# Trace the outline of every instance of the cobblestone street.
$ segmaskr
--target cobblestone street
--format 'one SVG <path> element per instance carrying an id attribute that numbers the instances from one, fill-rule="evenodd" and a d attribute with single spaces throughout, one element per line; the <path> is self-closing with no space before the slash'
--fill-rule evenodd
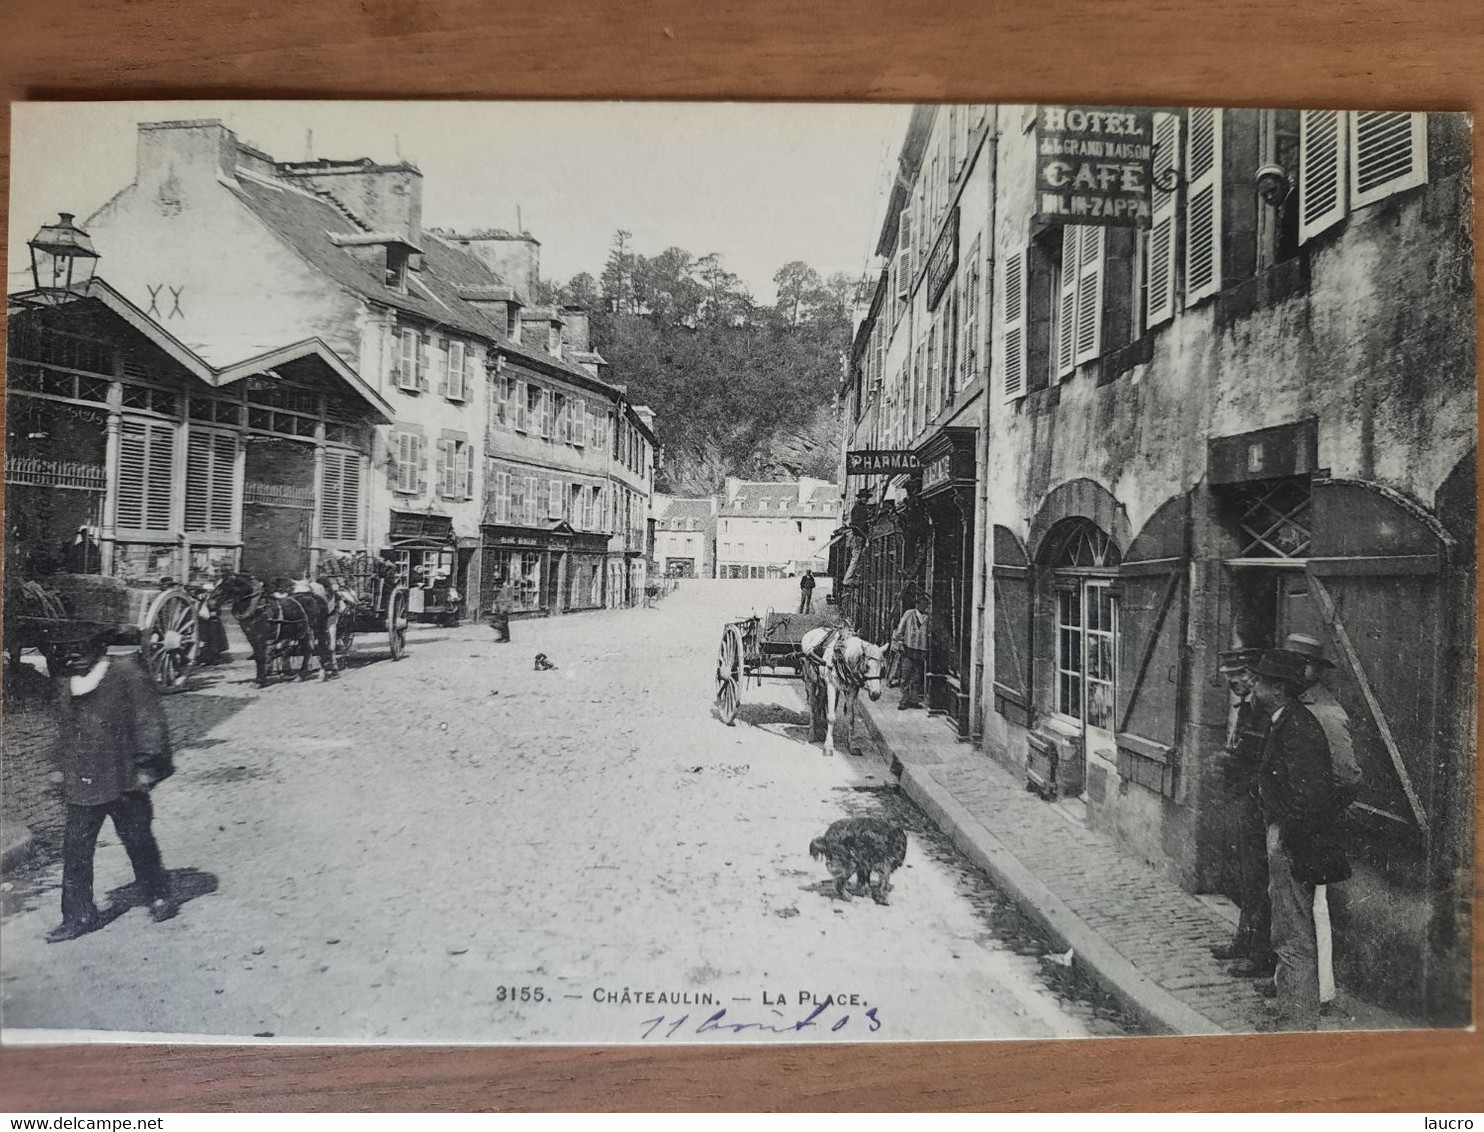
<path id="1" fill-rule="evenodd" d="M 48 947 L 41 937 L 57 919 L 57 864 L 15 881 L 3 925 L 5 1026 L 332 1040 L 669 1041 L 1043 1037 L 1122 1032 L 1123 1022 L 1067 985 L 1001 897 L 896 790 L 885 763 L 875 756 L 825 758 L 804 743 L 807 722 L 796 681 L 748 686 L 737 727 L 725 728 L 710 715 L 715 647 L 725 619 L 796 600 L 794 582 L 687 582 L 658 607 L 515 622 L 513 645 L 498 645 L 485 625 L 413 630 L 406 660 L 391 663 L 380 637 L 362 638 L 341 681 L 253 687 L 242 650 L 231 669 L 203 670 L 200 688 L 167 701 L 177 745 L 177 774 L 156 792 L 156 833 L 185 902 L 177 920 L 154 925 L 138 906 L 79 941 Z M 806 847 L 836 817 L 884 811 L 910 830 L 909 851 L 888 905 L 831 899 L 825 870 Z M 130 902 L 128 864 L 109 827 L 98 850 L 98 901 Z M 535 653 L 547 653 L 558 670 L 534 672 Z"/>

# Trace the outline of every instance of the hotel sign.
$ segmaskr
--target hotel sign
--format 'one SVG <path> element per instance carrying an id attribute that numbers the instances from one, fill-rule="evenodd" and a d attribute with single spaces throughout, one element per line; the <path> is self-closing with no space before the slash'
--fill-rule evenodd
<path id="1" fill-rule="evenodd" d="M 855 450 L 847 452 L 846 474 L 852 476 L 891 475 L 915 473 L 922 467 L 921 462 L 914 452 L 906 450 Z"/>
<path id="2" fill-rule="evenodd" d="M 1148 227 L 1151 219 L 1151 187 L 1153 167 L 1153 114 L 1152 110 L 1072 106 L 1040 106 L 1036 122 L 1036 219 L 1045 223 L 1095 225 L 1122 227 Z"/>
<path id="3" fill-rule="evenodd" d="M 959 210 L 956 206 L 952 211 L 930 254 L 926 267 L 927 307 L 929 311 L 934 311 L 958 264 L 959 225 Z"/>

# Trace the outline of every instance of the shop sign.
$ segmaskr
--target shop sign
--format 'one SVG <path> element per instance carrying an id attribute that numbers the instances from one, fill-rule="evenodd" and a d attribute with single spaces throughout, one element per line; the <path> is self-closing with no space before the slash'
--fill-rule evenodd
<path id="1" fill-rule="evenodd" d="M 428 539 L 449 541 L 453 539 L 452 525 L 450 517 L 409 512 L 392 511 L 390 515 L 389 536 L 393 540 L 416 539 Z"/>
<path id="2" fill-rule="evenodd" d="M 1153 111 L 1140 109 L 1078 106 L 1040 106 L 1036 124 L 1036 218 L 1043 223 L 1097 225 L 1120 227 L 1148 227 L 1151 219 L 1151 187 L 1153 167 Z"/>
<path id="3" fill-rule="evenodd" d="M 1215 485 L 1311 474 L 1317 469 L 1317 420 L 1308 419 L 1292 423 L 1228 437 L 1214 438 L 1208 441 L 1208 481 Z"/>
<path id="4" fill-rule="evenodd" d="M 959 223 L 959 210 L 956 206 L 952 211 L 930 254 L 926 270 L 927 292 L 927 310 L 934 311 L 956 269 L 958 261 Z"/>
<path id="5" fill-rule="evenodd" d="M 925 493 L 948 482 L 952 479 L 952 462 L 954 453 L 950 451 L 943 454 L 925 465 L 923 469 L 921 491 Z"/>
<path id="6" fill-rule="evenodd" d="M 915 453 L 909 450 L 847 450 L 846 474 L 850 476 L 895 475 L 913 473 L 921 469 L 921 461 Z"/>

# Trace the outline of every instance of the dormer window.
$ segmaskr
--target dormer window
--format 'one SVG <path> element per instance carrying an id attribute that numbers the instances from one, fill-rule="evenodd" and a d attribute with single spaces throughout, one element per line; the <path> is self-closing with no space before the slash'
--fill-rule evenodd
<path id="1" fill-rule="evenodd" d="M 407 248 L 402 245 L 390 244 L 386 246 L 384 283 L 387 287 L 404 294 L 407 289 L 407 274 L 409 263 L 409 254 Z"/>

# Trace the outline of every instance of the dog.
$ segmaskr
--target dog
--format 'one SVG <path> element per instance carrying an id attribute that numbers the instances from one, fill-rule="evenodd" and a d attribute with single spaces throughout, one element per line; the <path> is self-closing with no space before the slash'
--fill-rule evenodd
<path id="1" fill-rule="evenodd" d="M 831 824 L 823 836 L 814 838 L 809 847 L 810 856 L 816 860 L 823 859 L 834 882 L 836 898 L 848 901 L 847 883 L 853 874 L 861 893 L 869 892 L 876 904 L 887 905 L 886 895 L 891 889 L 891 875 L 904 862 L 907 842 L 905 831 L 884 819 L 872 817 L 843 818 Z M 873 872 L 879 878 L 872 883 Z"/>
<path id="2" fill-rule="evenodd" d="M 544 653 L 539 653 L 535 655 L 534 671 L 545 671 L 556 670 L 557 666 L 549 661 Z"/>

